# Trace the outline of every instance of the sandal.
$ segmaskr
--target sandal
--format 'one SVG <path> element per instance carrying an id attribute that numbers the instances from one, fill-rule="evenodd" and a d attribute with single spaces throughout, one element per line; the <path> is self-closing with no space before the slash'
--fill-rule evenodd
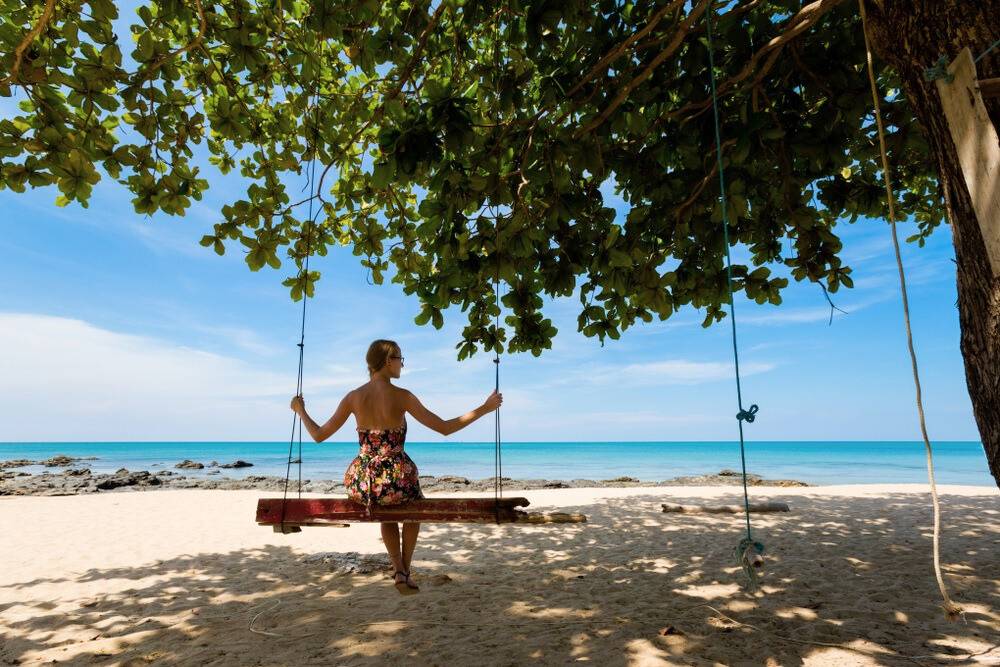
<path id="1" fill-rule="evenodd" d="M 419 586 L 413 583 L 408 572 L 399 570 L 394 573 L 394 579 L 401 575 L 404 577 L 403 581 L 395 581 L 394 586 L 400 594 L 406 595 L 413 594 L 419 591 Z"/>
<path id="2" fill-rule="evenodd" d="M 412 581 L 409 573 L 399 570 L 394 573 L 394 579 L 401 575 L 404 577 L 403 581 L 395 581 L 394 585 L 399 593 L 406 595 L 415 593 L 419 590 L 419 586 Z"/>

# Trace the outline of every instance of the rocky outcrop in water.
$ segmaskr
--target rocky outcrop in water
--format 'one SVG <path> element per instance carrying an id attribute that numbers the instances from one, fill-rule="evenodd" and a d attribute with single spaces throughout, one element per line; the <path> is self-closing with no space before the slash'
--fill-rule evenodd
<path id="1" fill-rule="evenodd" d="M 96 489 L 104 491 L 125 487 L 131 487 L 138 486 L 142 487 L 159 486 L 163 483 L 159 477 L 146 471 L 130 472 L 125 469 L 121 469 L 112 476 L 105 476 L 95 484 Z"/>
<path id="2" fill-rule="evenodd" d="M 78 462 L 88 460 L 96 460 L 97 457 L 72 457 L 60 454 L 45 460 L 36 461 L 25 459 L 19 459 L 0 461 L 0 470 L 19 467 L 24 467 L 38 465 L 48 467 L 66 467 L 74 465 Z"/>
<path id="3" fill-rule="evenodd" d="M 12 460 L 0 461 L 0 470 L 9 468 L 24 467 L 33 465 L 37 465 L 35 461 L 24 459 L 16 459 Z"/>
<path id="4" fill-rule="evenodd" d="M 226 469 L 252 467 L 253 464 L 249 462 L 241 460 L 237 460 L 231 463 L 219 465 L 218 467 Z"/>

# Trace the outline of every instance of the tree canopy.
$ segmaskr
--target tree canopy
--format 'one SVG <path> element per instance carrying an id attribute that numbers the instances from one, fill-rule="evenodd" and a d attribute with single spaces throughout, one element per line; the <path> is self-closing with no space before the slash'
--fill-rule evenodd
<path id="1" fill-rule="evenodd" d="M 211 169 L 239 171 L 247 185 L 201 242 L 219 254 L 241 247 L 252 270 L 290 260 L 296 269 L 285 282 L 295 300 L 312 294 L 319 273 L 305 270 L 305 256 L 346 243 L 379 283 L 387 272 L 421 303 L 416 322 L 442 327 L 445 310 L 458 305 L 467 317 L 458 357 L 480 349 L 541 352 L 557 332 L 545 315 L 542 295 L 580 297 L 579 329 L 588 336 L 616 338 L 637 320 L 666 319 L 686 305 L 704 309 L 706 325 L 722 319 L 728 301 L 704 14 L 712 9 L 731 243 L 744 246 L 751 261 L 734 266 L 735 288 L 759 303 L 778 304 L 789 279 L 818 282 L 831 293 L 851 285 L 850 268 L 842 264 L 836 225 L 863 216 L 884 216 L 884 205 L 861 28 L 854 5 L 837 0 L 656 1 L 546 0 L 403 2 L 304 0 L 159 0 L 140 5 L 134 18 L 120 18 L 113 0 L 2 0 L 0 95 L 18 100 L 20 112 L 0 119 L 0 186 L 14 190 L 56 185 L 59 204 L 86 204 L 96 183 L 109 176 L 131 190 L 136 212 L 183 215 L 211 184 Z M 941 222 L 941 198 L 931 155 L 891 72 L 879 73 L 901 214 L 916 217 L 920 240 Z M 631 208 L 622 223 L 601 192 L 610 182 Z M 493 280 L 500 279 L 506 326 L 496 330 Z M 212 168 L 199 168 L 195 147 L 204 142 Z M 314 197 L 298 196 L 302 178 L 312 178 Z"/>

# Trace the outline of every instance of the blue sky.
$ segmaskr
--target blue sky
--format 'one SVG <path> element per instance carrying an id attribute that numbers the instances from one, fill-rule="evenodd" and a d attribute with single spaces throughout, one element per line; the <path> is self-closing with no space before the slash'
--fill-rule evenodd
<path id="1" fill-rule="evenodd" d="M 236 247 L 223 258 L 197 244 L 216 219 L 221 204 L 240 196 L 239 183 L 210 176 L 214 188 L 183 218 L 136 216 L 124 188 L 107 179 L 97 186 L 89 209 L 54 207 L 55 191 L 0 192 L 0 350 L 0 441 L 157 440 L 287 440 L 291 416 L 286 405 L 295 388 L 299 310 L 280 283 L 292 269 L 249 271 Z M 857 287 L 834 296 L 842 310 L 828 326 L 829 309 L 818 286 L 792 284 L 780 308 L 736 301 L 745 398 L 762 407 L 757 421 L 746 429 L 749 440 L 919 439 L 890 234 L 884 222 L 869 220 L 839 227 Z M 728 322 L 702 330 L 700 313 L 688 308 L 664 323 L 640 324 L 604 346 L 576 332 L 577 299 L 549 302 L 547 311 L 560 331 L 553 349 L 539 358 L 523 355 L 505 356 L 502 366 L 504 440 L 733 440 L 737 434 Z M 442 331 L 413 324 L 418 305 L 393 284 L 368 286 L 364 271 L 347 249 L 338 249 L 312 264 L 324 273 L 308 312 L 305 390 L 308 407 L 318 420 L 326 417 L 346 390 L 367 380 L 363 357 L 372 338 L 392 337 L 402 344 L 407 365 L 400 382 L 446 419 L 477 406 L 493 387 L 493 363 L 483 354 L 459 364 L 454 351 L 464 319 L 459 311 L 448 313 Z M 923 249 L 905 245 L 915 338 L 921 365 L 928 422 L 932 439 L 977 439 L 959 348 L 953 257 L 949 228 L 943 226 Z M 484 419 L 453 438 L 459 440 L 492 440 L 492 420 Z M 436 441 L 440 437 L 413 423 L 411 439 Z M 605 189 L 620 215 L 626 208 Z M 349 426 L 333 440 L 351 440 Z"/>
<path id="2" fill-rule="evenodd" d="M 286 440 L 292 417 L 286 405 L 295 388 L 300 310 L 280 283 L 293 269 L 248 271 L 238 246 L 221 258 L 197 243 L 219 218 L 220 206 L 241 197 L 244 188 L 234 174 L 223 177 L 200 155 L 204 173 L 213 187 L 183 218 L 138 216 L 124 188 L 108 178 L 96 186 L 89 208 L 55 206 L 56 189 L 0 194 L 0 441 L 169 440 Z M 919 433 L 889 228 L 878 220 L 838 226 L 857 287 L 834 296 L 841 309 L 829 327 L 829 308 L 818 286 L 792 283 L 780 308 L 736 301 L 745 402 L 760 404 L 758 420 L 746 429 L 750 440 L 919 439 Z M 737 436 L 735 391 L 728 321 L 703 330 L 699 313 L 689 308 L 664 323 L 638 324 L 604 346 L 575 332 L 579 301 L 574 297 L 549 303 L 546 310 L 560 331 L 553 348 L 541 357 L 507 355 L 502 362 L 503 433 L 506 440 L 730 440 Z M 308 408 L 318 420 L 327 417 L 345 391 L 366 381 L 364 354 L 371 340 L 385 336 L 401 343 L 407 362 L 400 384 L 414 391 L 429 408 L 448 418 L 477 406 L 493 388 L 493 363 L 485 354 L 457 363 L 455 347 L 464 321 L 461 311 L 448 312 L 443 330 L 413 324 L 419 306 L 392 283 L 373 287 L 349 249 L 339 248 L 312 264 L 324 273 L 308 312 L 305 387 Z M 952 243 L 946 225 L 921 249 L 905 245 L 915 338 L 923 377 L 925 406 L 932 439 L 978 439 L 960 359 Z M 492 419 L 484 419 L 454 437 L 461 440 L 493 440 Z M 126 43 L 135 3 L 127 2 L 115 27 Z M 411 422 L 413 440 L 436 440 L 440 437 Z M 606 202 L 624 216 L 625 204 L 605 186 Z M 0 99 L 0 115 L 17 113 L 11 99 Z M 353 439 L 348 428 L 333 439 Z M 913 232 L 904 224 L 901 238 Z"/>

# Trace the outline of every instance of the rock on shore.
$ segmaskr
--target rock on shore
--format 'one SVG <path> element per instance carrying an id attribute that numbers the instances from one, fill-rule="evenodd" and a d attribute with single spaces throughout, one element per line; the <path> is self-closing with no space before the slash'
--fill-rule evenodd
<path id="1" fill-rule="evenodd" d="M 119 470 L 112 474 L 93 474 L 89 468 L 70 468 L 59 473 L 45 472 L 33 475 L 20 471 L 4 470 L 8 461 L 0 465 L 0 495 L 71 495 L 102 492 L 143 491 L 158 489 L 252 489 L 279 492 L 285 488 L 285 478 L 277 476 L 250 475 L 241 479 L 222 477 L 187 477 L 169 470 L 161 470 L 156 472 Z M 713 475 L 679 477 L 658 482 L 642 481 L 632 477 L 621 477 L 604 480 L 575 479 L 569 481 L 540 479 L 518 480 L 505 477 L 501 478 L 505 491 L 563 488 L 644 487 L 654 486 L 741 485 L 742 481 L 740 474 L 725 470 Z M 495 478 L 472 480 L 457 476 L 420 476 L 420 485 L 425 492 L 481 491 L 488 492 L 494 490 Z M 303 480 L 302 491 L 329 494 L 345 493 L 344 485 L 338 480 Z M 795 480 L 766 480 L 757 475 L 748 475 L 748 485 L 797 487 L 809 485 Z M 297 488 L 297 480 L 292 480 L 289 488 Z M 243 467 L 230 464 L 221 467 Z"/>

